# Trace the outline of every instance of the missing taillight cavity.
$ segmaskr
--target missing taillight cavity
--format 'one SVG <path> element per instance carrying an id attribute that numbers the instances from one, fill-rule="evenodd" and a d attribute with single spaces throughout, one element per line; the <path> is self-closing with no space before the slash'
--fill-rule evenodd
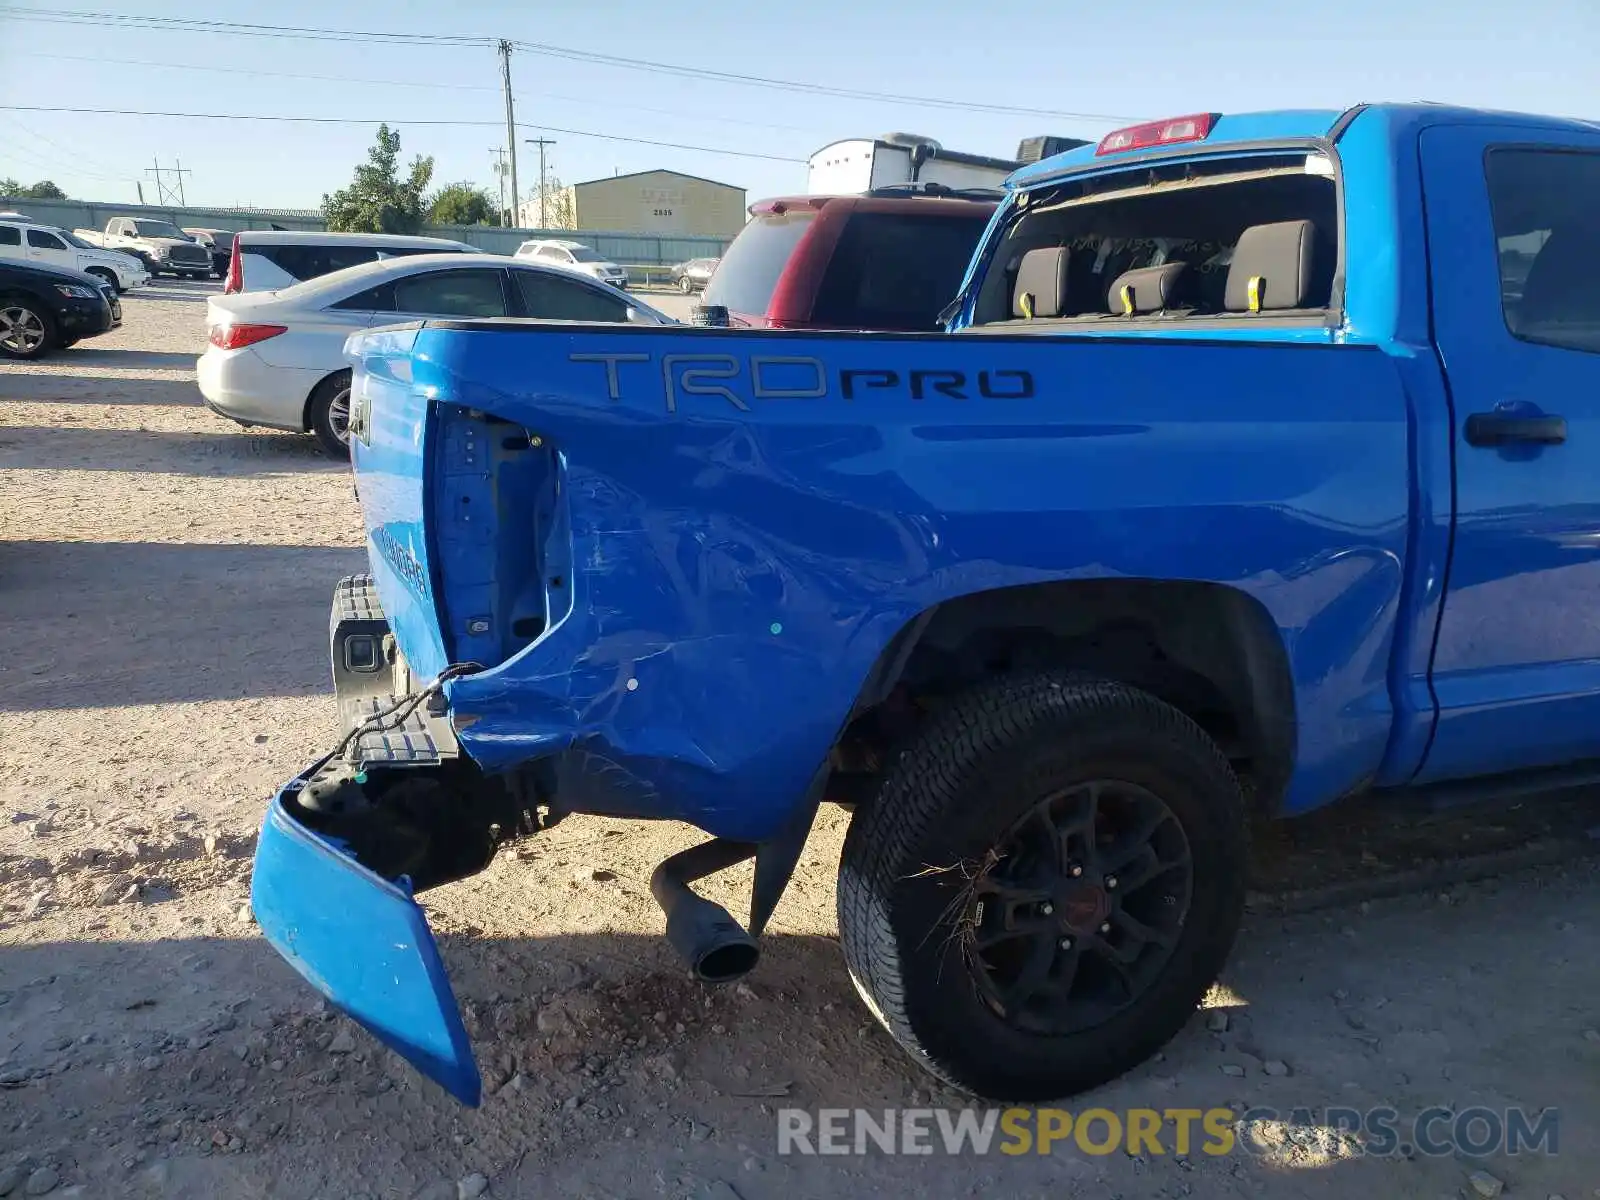
<path id="1" fill-rule="evenodd" d="M 211 326 L 209 332 L 209 340 L 212 345 L 224 350 L 239 349 L 274 337 L 287 331 L 287 327 L 281 325 L 261 324 L 217 324 Z"/>

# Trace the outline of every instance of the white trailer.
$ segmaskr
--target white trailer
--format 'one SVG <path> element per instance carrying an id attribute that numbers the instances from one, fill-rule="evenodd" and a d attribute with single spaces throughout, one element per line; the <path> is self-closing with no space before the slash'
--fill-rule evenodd
<path id="1" fill-rule="evenodd" d="M 1014 170 L 1037 159 L 1085 144 L 1084 140 L 1058 137 L 1028 138 L 1021 145 L 1016 158 L 1007 159 L 948 150 L 932 137 L 898 132 L 875 137 L 839 140 L 814 152 L 808 160 L 807 194 L 819 195 L 863 194 L 880 188 L 930 184 L 951 190 L 998 189 Z"/>

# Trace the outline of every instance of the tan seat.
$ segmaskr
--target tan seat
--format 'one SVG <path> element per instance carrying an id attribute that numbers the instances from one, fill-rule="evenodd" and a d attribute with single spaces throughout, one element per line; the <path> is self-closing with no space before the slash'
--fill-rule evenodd
<path id="1" fill-rule="evenodd" d="M 1067 274 L 1071 255 L 1066 247 L 1045 247 L 1027 251 L 1019 262 L 1012 297 L 1012 317 L 1027 319 L 1058 317 L 1063 314 L 1068 284 Z"/>

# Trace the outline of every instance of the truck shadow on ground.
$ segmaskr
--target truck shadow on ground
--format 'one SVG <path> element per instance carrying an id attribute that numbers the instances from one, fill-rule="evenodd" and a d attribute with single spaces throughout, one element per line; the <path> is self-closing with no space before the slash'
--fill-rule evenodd
<path id="1" fill-rule="evenodd" d="M 204 403 L 194 380 L 117 378 L 100 375 L 81 375 L 55 371 L 40 371 L 26 374 L 0 375 L 0 414 L 5 413 L 5 402 L 60 404 L 199 407 Z M 0 426 L 0 437 L 16 443 L 16 436 L 8 432 L 18 426 Z M 50 366 L 65 365 L 51 362 Z"/>
<path id="2" fill-rule="evenodd" d="M 145 369 L 194 369 L 198 355 L 191 353 L 149 351 L 101 346 L 90 342 L 73 347 L 69 352 L 70 365 L 89 365 Z"/>
<path id="3" fill-rule="evenodd" d="M 357 549 L 326 546 L 0 541 L 0 601 L 6 616 L 0 627 L 0 711 L 152 704 L 259 696 L 307 696 L 328 692 L 326 615 L 337 579 L 365 569 L 365 558 Z"/>
<path id="4" fill-rule="evenodd" d="M 1248 921 L 1213 1011 L 1201 1011 L 1161 1055 L 1096 1091 L 1061 1102 L 1068 1111 L 1195 1108 L 1310 1110 L 1313 1129 L 1325 1109 L 1389 1106 L 1412 1116 L 1432 1105 L 1554 1107 L 1568 1120 L 1558 1154 L 1365 1156 L 1324 1139 L 1311 1150 L 1268 1120 L 1226 1155 L 1177 1154 L 1170 1127 L 1161 1153 L 1085 1153 L 1067 1140 L 1051 1154 L 932 1156 L 778 1157 L 776 1109 L 954 1107 L 975 1103 L 920 1071 L 855 998 L 833 938 L 779 933 L 764 938 L 764 959 L 742 987 L 706 988 L 689 980 L 658 936 L 620 932 L 499 938 L 472 931 L 462 885 L 441 890 L 435 914 L 447 963 L 488 1089 L 482 1108 L 465 1110 L 333 1013 L 256 937 L 205 937 L 136 942 L 45 939 L 0 950 L 0 985 L 8 1028 L 5 1076 L 17 1117 L 0 1127 L 3 1160 L 53 1144 L 65 1179 L 115 1178 L 136 1152 L 169 1163 L 173 1195 L 270 1194 L 289 1198 L 336 1194 L 413 1195 L 416 1187 L 482 1170 L 498 1195 L 639 1195 L 661 1171 L 671 1194 L 692 1195 L 703 1180 L 733 1179 L 739 1197 L 856 1196 L 879 1190 L 945 1198 L 998 1190 L 1008 1196 L 1098 1195 L 1347 1197 L 1456 1194 L 1470 1169 L 1489 1168 L 1515 1194 L 1579 1193 L 1600 1163 L 1600 1147 L 1579 1134 L 1600 1103 L 1595 1072 L 1575 1071 L 1600 962 L 1595 873 L 1581 871 L 1553 880 L 1486 885 L 1444 915 L 1411 902 L 1365 916 L 1353 937 L 1322 918 Z M 503 910 L 518 885 L 508 870 L 488 885 Z M 1576 910 L 1583 927 L 1558 941 L 1547 933 Z"/>
<path id="5" fill-rule="evenodd" d="M 203 304 L 210 295 L 221 294 L 221 284 L 214 282 L 180 282 L 168 280 L 150 282 L 120 296 L 124 309 L 124 320 L 126 320 L 126 311 L 130 304 L 136 305 L 143 300 L 157 300 L 165 302 L 186 302 Z"/>
<path id="6" fill-rule="evenodd" d="M 0 425 L 0 468 L 16 470 L 61 470 L 66 469 L 234 477 L 286 471 L 350 472 L 349 461 L 330 458 L 310 435 L 225 429 L 214 432 L 171 431 Z"/>

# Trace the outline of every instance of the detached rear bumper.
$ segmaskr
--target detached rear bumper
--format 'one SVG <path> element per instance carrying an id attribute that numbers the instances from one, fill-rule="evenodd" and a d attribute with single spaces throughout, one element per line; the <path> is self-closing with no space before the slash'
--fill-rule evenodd
<path id="1" fill-rule="evenodd" d="M 311 776 L 327 761 L 323 760 L 282 788 L 272 802 L 261 829 L 254 865 L 251 907 L 269 943 L 319 992 L 466 1105 L 476 1106 L 481 1100 L 481 1079 L 434 937 L 405 877 L 388 880 L 361 864 L 339 841 L 314 833 L 297 817 L 295 798 Z"/>
<path id="2" fill-rule="evenodd" d="M 414 685 L 367 575 L 343 578 L 335 590 L 329 624 L 331 665 L 344 733 L 339 746 L 286 783 L 273 798 L 263 821 L 254 863 L 252 909 L 269 943 L 319 992 L 466 1105 L 480 1102 L 481 1079 L 435 941 L 414 894 L 487 867 L 501 841 L 528 828 L 518 797 L 461 758 L 447 717 L 424 702 L 402 702 Z"/>

